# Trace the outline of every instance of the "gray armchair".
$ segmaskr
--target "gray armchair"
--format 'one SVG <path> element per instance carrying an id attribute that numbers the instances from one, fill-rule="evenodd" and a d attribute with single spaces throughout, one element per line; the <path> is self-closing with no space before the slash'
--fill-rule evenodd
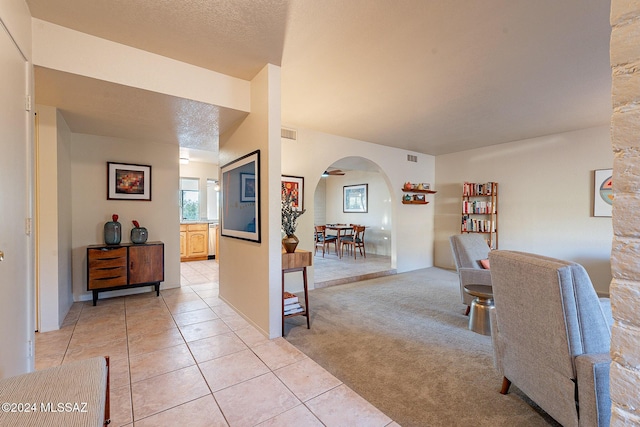
<path id="1" fill-rule="evenodd" d="M 464 292 L 464 286 L 471 284 L 487 285 L 491 286 L 491 275 L 490 271 L 482 268 L 480 261 L 488 258 L 490 249 L 482 234 L 459 234 L 450 237 L 450 243 L 457 271 L 459 276 L 461 299 L 463 303 L 467 305 L 467 313 L 474 297 Z"/>
<path id="2" fill-rule="evenodd" d="M 611 307 L 608 299 L 599 299 L 584 268 L 579 264 L 527 253 L 497 250 L 489 253 L 495 309 L 490 313 L 495 366 L 503 376 L 502 394 L 507 394 L 511 382 L 563 426 L 609 426 L 611 403 L 609 393 L 609 378 L 611 327 Z"/>

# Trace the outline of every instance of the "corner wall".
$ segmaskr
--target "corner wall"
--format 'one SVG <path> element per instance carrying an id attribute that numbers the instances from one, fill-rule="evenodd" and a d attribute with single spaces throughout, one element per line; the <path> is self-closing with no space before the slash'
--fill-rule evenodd
<path id="1" fill-rule="evenodd" d="M 498 248 L 531 252 L 578 262 L 586 268 L 597 292 L 607 295 L 611 274 L 610 260 L 612 232 L 611 217 L 593 217 L 594 170 L 611 168 L 613 163 L 608 126 L 598 127 L 503 144 L 436 157 L 436 180 L 437 184 L 435 230 L 435 263 L 438 267 L 454 269 L 448 237 L 460 233 L 462 185 L 464 181 L 475 182 L 497 181 L 499 185 L 498 196 Z"/>
<path id="2" fill-rule="evenodd" d="M 260 150 L 260 213 L 261 243 L 247 241 L 221 236 L 219 244 L 221 254 L 219 270 L 219 295 L 265 335 L 273 338 L 281 335 L 281 242 L 280 231 L 280 67 L 268 64 L 251 82 L 251 113 L 233 129 L 220 136 L 219 160 L 221 166 L 258 149 Z"/>
<path id="3" fill-rule="evenodd" d="M 59 329 L 73 301 L 71 274 L 71 255 L 70 251 L 72 230 L 71 219 L 71 193 L 67 190 L 71 187 L 70 131 L 60 113 L 53 107 L 37 105 L 38 128 L 36 173 L 37 177 L 36 227 L 37 233 L 37 274 L 39 294 L 39 320 L 38 331 L 45 332 Z"/>
<path id="4" fill-rule="evenodd" d="M 72 238 L 73 292 L 75 300 L 89 300 L 92 294 L 86 290 L 86 246 L 104 243 L 103 227 L 105 222 L 110 221 L 112 214 L 118 214 L 122 229 L 122 242 L 130 242 L 130 231 L 133 226 L 131 221 L 135 219 L 149 231 L 149 241 L 163 241 L 165 245 L 165 280 L 161 285 L 161 289 L 180 287 L 179 220 L 178 194 L 179 190 L 179 145 L 160 144 L 73 133 L 71 137 L 71 181 L 73 234 Z M 150 165 L 152 177 L 152 201 L 107 200 L 107 161 L 126 163 Z M 100 293 L 100 297 L 106 297 L 148 291 L 145 287 Z"/>

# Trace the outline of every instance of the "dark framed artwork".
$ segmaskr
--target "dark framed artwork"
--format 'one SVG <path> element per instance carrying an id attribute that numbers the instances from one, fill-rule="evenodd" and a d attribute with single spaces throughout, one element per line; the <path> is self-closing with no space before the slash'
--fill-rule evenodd
<path id="1" fill-rule="evenodd" d="M 352 212 L 364 213 L 368 212 L 368 184 L 359 184 L 357 185 L 343 186 L 343 212 L 347 213 Z"/>
<path id="2" fill-rule="evenodd" d="M 147 165 L 130 164 L 111 162 L 107 162 L 107 200 L 128 200 L 151 201 L 151 166 Z"/>
<path id="3" fill-rule="evenodd" d="M 260 149 L 232 161 L 221 167 L 221 214 L 220 223 L 222 236 L 257 242 L 261 242 L 260 195 Z"/>
<path id="4" fill-rule="evenodd" d="M 294 210 L 298 211 L 302 211 L 304 208 L 304 177 L 291 176 L 285 175 L 281 175 L 281 182 L 284 186 L 285 193 L 281 194 L 284 198 L 285 194 L 291 194 L 292 198 L 292 206 Z"/>

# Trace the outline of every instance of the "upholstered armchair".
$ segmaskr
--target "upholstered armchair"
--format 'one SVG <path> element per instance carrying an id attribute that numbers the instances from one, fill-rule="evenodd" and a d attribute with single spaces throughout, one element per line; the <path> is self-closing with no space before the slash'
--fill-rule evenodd
<path id="1" fill-rule="evenodd" d="M 497 250 L 489 253 L 495 309 L 490 313 L 495 366 L 503 377 L 502 393 L 507 394 L 511 382 L 563 426 L 608 426 L 610 418 L 609 374 L 611 329 L 612 321 L 609 299 L 599 299 L 584 268 L 579 264 L 527 253 Z"/>
<path id="2" fill-rule="evenodd" d="M 490 249 L 482 234 L 459 234 L 450 237 L 450 243 L 454 260 L 459 277 L 461 298 L 463 304 L 467 304 L 467 315 L 472 301 L 474 297 L 468 294 L 464 290 L 464 286 L 471 284 L 487 285 L 491 286 L 491 275 L 489 270 L 484 268 L 481 263 L 482 260 L 487 260 Z"/>

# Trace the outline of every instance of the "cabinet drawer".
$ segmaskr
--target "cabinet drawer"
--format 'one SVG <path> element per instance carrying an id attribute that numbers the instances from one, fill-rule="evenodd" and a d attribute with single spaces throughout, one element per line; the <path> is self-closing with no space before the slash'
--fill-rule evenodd
<path id="1" fill-rule="evenodd" d="M 204 223 L 202 224 L 188 224 L 187 227 L 188 231 L 207 231 L 208 229 L 208 224 Z"/>
<path id="2" fill-rule="evenodd" d="M 128 285 L 127 284 L 127 276 L 126 267 L 118 267 L 120 268 L 115 268 L 96 271 L 95 274 L 91 274 L 88 281 L 88 290 Z"/>
<path id="3" fill-rule="evenodd" d="M 127 247 L 116 247 L 114 248 L 104 248 L 88 249 L 88 255 L 89 261 L 102 260 L 110 260 L 120 258 L 124 259 L 124 262 L 126 266 Z"/>

